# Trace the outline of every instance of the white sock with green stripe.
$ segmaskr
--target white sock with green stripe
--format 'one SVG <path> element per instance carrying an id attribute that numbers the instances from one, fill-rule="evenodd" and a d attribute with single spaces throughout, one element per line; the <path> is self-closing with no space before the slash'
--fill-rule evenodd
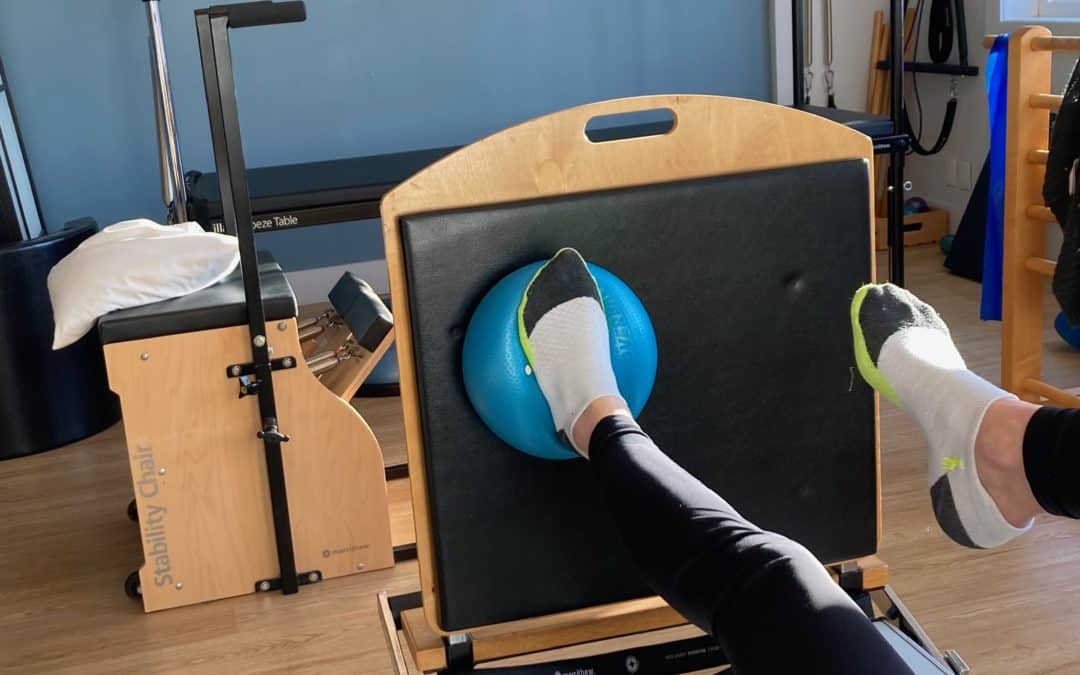
<path id="1" fill-rule="evenodd" d="M 904 289 L 889 284 L 864 286 L 856 295 L 851 309 L 858 367 L 867 382 L 917 421 L 929 445 L 928 479 L 935 515 L 944 532 L 957 543 L 976 548 L 993 548 L 1003 544 L 1030 528 L 1031 523 L 1019 528 L 1009 524 L 981 483 L 975 463 L 975 440 L 984 415 L 994 401 L 1016 397 L 970 372 L 953 342 L 949 330 L 935 310 Z"/>
<path id="2" fill-rule="evenodd" d="M 598 287 L 580 254 L 575 249 L 562 249 L 539 271 L 527 287 L 518 311 L 519 338 L 533 372 L 549 406 L 556 428 L 573 448 L 572 428 L 587 406 L 600 397 L 620 396 L 611 362 L 608 328 Z M 579 453 L 585 454 L 584 449 L 574 447 Z"/>

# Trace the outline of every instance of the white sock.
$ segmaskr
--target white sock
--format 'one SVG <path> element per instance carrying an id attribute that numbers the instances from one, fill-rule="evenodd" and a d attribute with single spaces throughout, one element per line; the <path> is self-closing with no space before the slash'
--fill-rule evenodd
<path id="1" fill-rule="evenodd" d="M 889 285 L 871 287 L 868 293 L 855 295 L 862 307 L 852 307 L 856 318 L 856 351 L 861 373 L 868 365 L 859 359 L 860 337 L 865 354 L 873 362 L 863 377 L 913 416 L 923 431 L 929 446 L 928 479 L 935 515 L 945 533 L 960 544 L 978 548 L 993 548 L 1001 545 L 1031 528 L 1031 523 L 1018 528 L 1008 522 L 983 486 L 977 471 L 974 449 L 977 434 L 986 411 L 994 401 L 1017 398 L 972 373 L 957 350 L 945 324 L 933 309 L 903 289 Z"/>
<path id="2" fill-rule="evenodd" d="M 608 328 L 598 289 L 580 254 L 572 249 L 563 249 L 537 273 L 527 289 L 520 314 L 523 345 L 540 388 L 548 403 L 556 428 L 579 454 L 587 454 L 587 449 L 577 447 L 573 439 L 573 428 L 585 409 L 598 398 L 619 395 L 611 360 Z"/>
<path id="3" fill-rule="evenodd" d="M 981 548 L 992 548 L 1002 545 L 1030 528 L 1031 524 L 1021 528 L 1014 527 L 1004 517 L 982 485 L 977 472 L 974 451 L 976 436 L 987 408 L 996 400 L 1017 398 L 970 372 L 947 333 L 934 328 L 913 327 L 899 331 L 885 342 L 878 363 L 880 371 L 893 386 L 903 406 L 918 422 L 929 443 L 928 480 L 938 521 L 949 536 L 963 544 Z"/>

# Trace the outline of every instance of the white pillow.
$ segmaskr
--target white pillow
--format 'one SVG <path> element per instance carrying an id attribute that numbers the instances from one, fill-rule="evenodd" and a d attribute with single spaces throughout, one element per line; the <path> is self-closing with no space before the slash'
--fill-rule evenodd
<path id="1" fill-rule="evenodd" d="M 221 281 L 237 267 L 240 261 L 236 237 L 206 232 L 196 223 L 190 222 L 172 226 L 164 226 L 145 219 L 136 219 L 113 224 L 87 239 L 52 268 L 47 280 L 55 324 L 53 349 L 57 350 L 74 343 L 94 328 L 97 319 L 110 311 L 147 304 L 192 293 Z"/>

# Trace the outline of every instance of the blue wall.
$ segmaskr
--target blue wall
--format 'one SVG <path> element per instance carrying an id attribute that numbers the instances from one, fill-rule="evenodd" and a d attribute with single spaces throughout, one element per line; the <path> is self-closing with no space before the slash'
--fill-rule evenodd
<path id="1" fill-rule="evenodd" d="M 299 162 L 464 143 L 530 117 L 592 100 L 656 92 L 711 93 L 767 99 L 771 92 L 769 4 L 761 0 L 308 0 L 307 23 L 233 32 L 233 49 L 246 158 L 249 166 Z M 89 214 L 104 224 L 139 216 L 162 219 L 143 3 L 138 0 L 6 0 L 0 4 L 0 45 L 46 222 L 51 226 Z M 212 170 L 212 157 L 192 11 L 211 0 L 164 0 L 161 6 L 185 169 Z M 382 257 L 378 224 L 367 221 L 260 235 L 260 245 L 271 247 L 287 269 L 302 269 Z"/>

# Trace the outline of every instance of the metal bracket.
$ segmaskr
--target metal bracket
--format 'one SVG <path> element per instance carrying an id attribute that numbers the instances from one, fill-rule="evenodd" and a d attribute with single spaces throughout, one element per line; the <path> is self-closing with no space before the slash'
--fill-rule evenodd
<path id="1" fill-rule="evenodd" d="M 863 591 L 863 571 L 860 565 L 856 562 L 843 562 L 838 569 L 838 582 L 841 588 L 850 593 Z"/>
<path id="2" fill-rule="evenodd" d="M 254 363 L 245 363 L 241 364 L 231 364 L 225 368 L 227 378 L 235 378 L 255 374 L 256 371 Z M 291 369 L 297 367 L 297 358 L 290 356 L 284 356 L 270 361 L 271 371 Z"/>
<path id="3" fill-rule="evenodd" d="M 260 580 L 255 583 L 255 592 L 268 592 L 282 589 L 283 586 L 281 578 L 268 579 Z M 323 580 L 322 572 L 316 569 L 312 571 L 304 572 L 297 574 L 297 584 L 301 586 L 317 583 Z"/>
<path id="4" fill-rule="evenodd" d="M 476 666 L 471 638 L 468 634 L 453 634 L 443 638 L 448 669 L 452 671 L 459 670 L 469 672 Z"/>
<path id="5" fill-rule="evenodd" d="M 971 672 L 971 669 L 955 650 L 945 650 L 944 656 L 945 662 L 956 675 L 966 675 Z"/>

